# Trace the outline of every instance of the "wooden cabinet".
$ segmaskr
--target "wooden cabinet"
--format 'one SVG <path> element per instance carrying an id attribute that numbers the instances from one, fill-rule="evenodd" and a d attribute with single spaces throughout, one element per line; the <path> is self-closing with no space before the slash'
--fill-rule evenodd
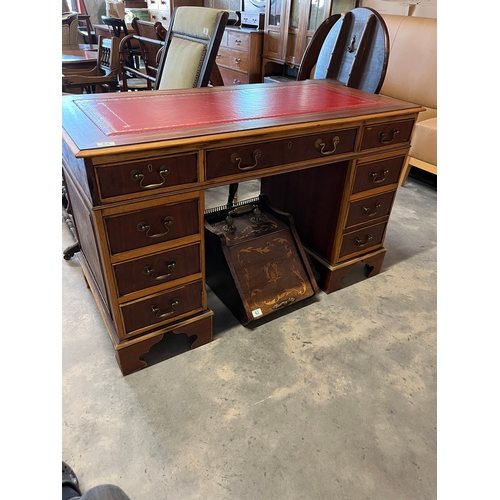
<path id="1" fill-rule="evenodd" d="M 252 83 L 258 83 L 262 81 L 261 70 L 261 61 L 263 32 L 255 29 L 234 27 L 227 27 L 224 33 L 216 60 L 222 75 L 225 85 L 243 84 Z"/>
<path id="2" fill-rule="evenodd" d="M 177 7 L 182 6 L 203 6 L 203 0 L 147 0 L 149 15 L 149 20 L 152 22 L 160 21 L 165 28 L 168 28 L 173 10 Z"/>
<path id="3" fill-rule="evenodd" d="M 326 0 L 320 3 L 313 0 L 266 0 L 266 13 L 264 30 L 262 72 L 263 76 L 277 74 L 282 70 L 281 66 L 286 65 L 292 68 L 299 68 L 304 53 L 315 31 L 326 18 L 333 14 L 345 12 L 358 6 L 359 0 Z"/>

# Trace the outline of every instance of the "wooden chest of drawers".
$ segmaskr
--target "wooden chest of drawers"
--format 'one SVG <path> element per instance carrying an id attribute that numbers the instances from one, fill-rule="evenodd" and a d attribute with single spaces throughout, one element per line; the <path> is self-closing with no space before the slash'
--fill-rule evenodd
<path id="1" fill-rule="evenodd" d="M 320 287 L 328 293 L 340 288 L 340 280 L 357 262 L 365 262 L 371 275 L 379 273 L 386 250 L 383 245 L 400 173 L 408 151 L 414 123 L 422 107 L 361 92 L 324 81 L 312 80 L 285 84 L 261 84 L 141 93 L 124 93 L 63 96 L 63 173 L 81 249 L 78 256 L 86 279 L 105 322 L 122 372 L 126 374 L 147 366 L 146 353 L 168 333 L 184 334 L 190 347 L 203 345 L 212 339 L 212 313 L 207 303 L 204 220 L 204 190 L 259 177 L 263 192 L 277 209 L 292 215 L 298 235 L 316 261 L 321 276 Z M 164 108 L 168 113 L 155 112 Z"/>
<path id="2" fill-rule="evenodd" d="M 261 71 L 261 59 L 263 32 L 261 31 L 249 28 L 227 27 L 224 33 L 216 60 L 221 72 L 225 85 L 256 83 L 262 82 Z"/>

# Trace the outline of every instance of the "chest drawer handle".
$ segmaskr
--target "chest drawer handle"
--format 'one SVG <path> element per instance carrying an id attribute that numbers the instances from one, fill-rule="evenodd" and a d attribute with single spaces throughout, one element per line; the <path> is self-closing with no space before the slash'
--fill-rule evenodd
<path id="1" fill-rule="evenodd" d="M 138 170 L 133 170 L 130 175 L 131 179 L 134 181 L 140 181 L 140 187 L 144 189 L 151 189 L 160 187 L 165 184 L 166 178 L 170 171 L 170 168 L 166 166 L 162 166 L 159 171 L 159 175 L 163 180 L 161 183 L 145 185 L 143 185 L 144 175 Z M 148 165 L 148 169 L 151 173 L 152 169 L 152 164 Z"/>
<path id="2" fill-rule="evenodd" d="M 243 42 L 239 39 L 236 39 L 234 40 L 235 44 L 239 45 Z"/>
<path id="3" fill-rule="evenodd" d="M 394 129 L 392 132 L 392 138 L 386 140 L 387 135 L 384 131 L 380 131 L 379 134 L 379 139 L 380 143 L 385 144 L 391 143 L 399 133 L 399 131 L 398 129 Z"/>
<path id="4" fill-rule="evenodd" d="M 258 161 L 262 154 L 260 149 L 257 149 L 253 151 L 252 155 L 254 160 L 254 164 L 250 166 L 244 167 L 241 166 L 241 162 L 242 160 L 239 154 L 234 152 L 231 156 L 231 162 L 233 163 L 237 163 L 237 168 L 242 171 L 245 171 L 250 170 L 256 167 L 258 163 Z"/>
<path id="5" fill-rule="evenodd" d="M 356 246 L 361 248 L 362 247 L 366 246 L 373 238 L 374 237 L 370 234 L 368 234 L 365 242 L 363 243 L 361 239 L 360 238 L 356 238 L 355 241 Z"/>
<path id="6" fill-rule="evenodd" d="M 377 179 L 378 175 L 378 173 L 372 171 L 370 174 L 371 179 L 373 183 L 381 183 L 385 181 L 386 179 L 387 174 L 389 173 L 389 169 L 384 169 L 383 174 L 383 178 L 379 179 Z"/>
<path id="7" fill-rule="evenodd" d="M 234 62 L 237 64 L 239 64 L 241 62 L 241 58 L 234 58 Z"/>
<path id="8" fill-rule="evenodd" d="M 167 230 L 163 233 L 161 233 L 150 235 L 149 232 L 151 228 L 150 227 L 146 222 L 140 222 L 137 226 L 137 230 L 141 232 L 146 232 L 146 236 L 149 238 L 156 238 L 164 236 L 168 234 L 169 230 L 169 226 L 170 226 L 174 223 L 173 217 L 169 216 L 168 216 L 163 220 L 163 224 Z"/>
<path id="9" fill-rule="evenodd" d="M 332 140 L 333 149 L 329 151 L 324 150 L 326 146 L 322 139 L 317 139 L 315 143 L 315 145 L 316 149 L 320 149 L 320 153 L 323 155 L 328 155 L 332 154 L 336 151 L 337 147 L 340 142 L 340 140 L 339 136 L 335 136 Z"/>
<path id="10" fill-rule="evenodd" d="M 176 265 L 176 261 L 172 259 L 167 264 L 168 273 L 167 274 L 158 276 L 153 279 L 157 280 L 162 280 L 167 278 L 171 276 L 174 268 Z M 146 266 L 143 270 L 143 274 L 153 277 L 153 274 L 156 272 L 155 269 L 149 266 Z"/>
<path id="11" fill-rule="evenodd" d="M 155 305 L 151 305 L 149 309 L 157 318 L 164 318 L 169 316 L 175 313 L 175 308 L 180 302 L 181 301 L 177 298 L 173 298 L 171 302 L 171 310 L 167 312 L 160 314 L 160 309 Z"/>
<path id="12" fill-rule="evenodd" d="M 381 204 L 378 202 L 376 202 L 374 206 L 375 206 L 375 211 L 370 213 L 369 214 L 370 208 L 366 206 L 362 206 L 362 210 L 365 216 L 366 215 L 368 217 L 374 217 L 378 212 L 379 207 L 380 209 Z"/>

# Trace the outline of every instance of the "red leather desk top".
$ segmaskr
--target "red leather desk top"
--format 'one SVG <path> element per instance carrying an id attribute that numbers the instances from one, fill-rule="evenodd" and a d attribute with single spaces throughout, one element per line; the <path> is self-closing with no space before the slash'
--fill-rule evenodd
<path id="1" fill-rule="evenodd" d="M 257 84 L 227 87 L 208 88 L 172 91 L 142 92 L 122 94 L 103 94 L 67 96 L 63 97 L 63 127 L 80 150 L 199 136 L 209 134 L 255 129 L 269 126 L 286 125 L 388 111 L 388 100 L 375 95 L 364 93 L 322 81 L 306 81 L 283 84 Z M 402 102 L 392 100 L 394 109 L 402 109 Z"/>

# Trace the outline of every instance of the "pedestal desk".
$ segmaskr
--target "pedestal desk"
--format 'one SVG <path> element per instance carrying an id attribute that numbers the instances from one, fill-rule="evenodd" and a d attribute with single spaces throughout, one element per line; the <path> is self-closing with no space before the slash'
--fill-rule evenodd
<path id="1" fill-rule="evenodd" d="M 106 324 L 123 375 L 147 366 L 142 357 L 169 332 L 186 334 L 192 349 L 212 340 L 212 313 L 207 305 L 204 244 L 204 189 L 257 178 L 262 179 L 261 188 L 275 207 L 292 214 L 298 234 L 321 274 L 319 285 L 327 294 L 339 288 L 341 279 L 356 263 L 363 261 L 372 275 L 379 273 L 386 250 L 383 243 L 402 165 L 409 149 L 414 123 L 423 107 L 350 89 L 322 80 L 276 84 L 258 84 L 170 91 L 63 96 L 63 171 L 81 249 L 78 255 L 85 277 Z"/>

